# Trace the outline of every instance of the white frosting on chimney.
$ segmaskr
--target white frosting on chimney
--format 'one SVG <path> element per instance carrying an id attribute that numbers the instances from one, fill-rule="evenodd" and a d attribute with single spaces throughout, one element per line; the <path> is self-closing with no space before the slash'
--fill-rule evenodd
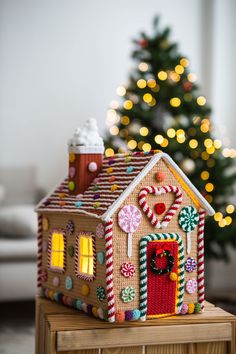
<path id="1" fill-rule="evenodd" d="M 86 121 L 86 122 L 82 128 L 77 128 L 74 133 L 73 138 L 68 141 L 68 143 L 69 147 L 88 146 L 92 147 L 93 146 L 97 146 L 104 147 L 104 143 L 102 138 L 99 134 L 96 119 L 92 118 L 91 118 Z"/>

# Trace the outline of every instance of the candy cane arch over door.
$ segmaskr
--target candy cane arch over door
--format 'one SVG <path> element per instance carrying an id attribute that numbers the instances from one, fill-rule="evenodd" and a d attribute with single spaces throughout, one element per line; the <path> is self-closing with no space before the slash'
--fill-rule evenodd
<path id="1" fill-rule="evenodd" d="M 204 209 L 200 209 L 199 212 L 198 234 L 198 269 L 197 273 L 198 285 L 198 301 L 201 305 L 202 312 L 204 309 L 204 259 L 204 229 L 205 215 L 206 213 Z"/>
<path id="2" fill-rule="evenodd" d="M 141 207 L 143 211 L 147 216 L 151 223 L 155 228 L 163 228 L 167 227 L 172 218 L 175 214 L 176 212 L 179 208 L 182 202 L 182 193 L 179 187 L 171 185 L 167 185 L 159 188 L 154 186 L 147 186 L 141 189 L 140 193 L 139 194 L 139 204 Z M 158 196 L 163 195 L 161 194 L 166 194 L 168 193 L 174 193 L 175 195 L 175 200 L 173 204 L 172 204 L 167 212 L 164 216 L 164 217 L 161 223 L 155 215 L 153 211 L 149 206 L 146 199 L 148 194 L 152 194 Z"/>
<path id="3" fill-rule="evenodd" d="M 42 244 L 43 240 L 42 229 L 42 216 L 40 213 L 38 216 L 38 226 L 37 243 L 38 248 L 37 253 L 37 285 L 39 288 L 42 284 Z"/>
<path id="4" fill-rule="evenodd" d="M 105 238 L 106 260 L 105 262 L 106 266 L 106 287 L 108 306 L 108 321 L 110 322 L 114 322 L 115 320 L 115 305 L 114 294 L 113 273 L 113 248 L 112 244 L 113 234 L 113 222 L 111 218 L 110 220 L 106 222 L 105 227 Z"/>

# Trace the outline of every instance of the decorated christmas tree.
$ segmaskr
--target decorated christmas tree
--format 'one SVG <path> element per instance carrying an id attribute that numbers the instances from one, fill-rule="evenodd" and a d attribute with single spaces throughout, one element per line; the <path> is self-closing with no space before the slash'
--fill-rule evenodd
<path id="1" fill-rule="evenodd" d="M 206 98 L 202 95 L 196 82 L 196 75 L 189 70 L 189 59 L 179 53 L 177 44 L 170 41 L 170 28 L 160 30 L 158 18 L 153 20 L 153 35 L 149 36 L 145 33 L 141 33 L 140 38 L 134 41 L 135 48 L 132 55 L 137 65 L 130 75 L 128 84 L 117 88 L 117 93 L 120 99 L 111 102 L 111 107 L 107 113 L 107 122 L 110 132 L 106 142 L 106 155 L 110 156 L 117 152 L 123 152 L 139 150 L 147 152 L 152 149 L 159 149 L 170 154 L 197 188 L 212 205 L 216 211 L 214 218 L 208 218 L 206 224 L 206 254 L 209 258 L 228 259 L 228 250 L 227 245 L 236 247 L 236 232 L 235 209 L 231 199 L 234 193 L 234 184 L 236 175 L 233 169 L 236 154 L 234 149 L 224 148 L 221 141 L 215 135 L 210 117 L 211 109 L 206 102 Z"/>

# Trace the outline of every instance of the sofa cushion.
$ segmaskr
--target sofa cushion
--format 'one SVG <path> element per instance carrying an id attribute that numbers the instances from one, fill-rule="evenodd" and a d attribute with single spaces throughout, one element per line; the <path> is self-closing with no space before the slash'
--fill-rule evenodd
<path id="1" fill-rule="evenodd" d="M 37 231 L 37 217 L 34 211 L 34 205 L 17 205 L 15 206 L 8 206 L 0 207 L 0 236 L 7 238 L 11 237 L 12 238 L 23 238 L 36 237 Z"/>
<path id="2" fill-rule="evenodd" d="M 37 248 L 37 240 L 35 239 L 22 239 L 18 240 L 0 239 L 0 262 L 5 261 L 14 261 L 14 262 L 18 260 L 36 260 Z"/>

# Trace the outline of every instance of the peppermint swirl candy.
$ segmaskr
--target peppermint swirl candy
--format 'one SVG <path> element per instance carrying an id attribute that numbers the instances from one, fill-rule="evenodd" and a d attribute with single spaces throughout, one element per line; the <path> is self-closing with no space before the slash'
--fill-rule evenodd
<path id="1" fill-rule="evenodd" d="M 197 281 L 194 279 L 189 279 L 186 283 L 186 285 L 185 285 L 187 293 L 192 294 L 196 292 L 197 288 Z"/>
<path id="2" fill-rule="evenodd" d="M 182 209 L 179 215 L 179 224 L 183 230 L 183 231 L 188 232 L 189 232 L 193 231 L 198 223 L 199 219 L 199 215 L 195 207 L 191 206 L 187 206 L 183 208 Z"/>
<path id="3" fill-rule="evenodd" d="M 132 278 L 135 273 L 135 266 L 130 262 L 126 262 L 121 265 L 121 269 L 120 271 L 123 276 L 127 278 Z"/>
<path id="4" fill-rule="evenodd" d="M 69 236 L 70 235 L 74 233 L 74 228 L 75 230 L 74 226 L 74 222 L 71 220 L 69 220 L 66 226 L 66 230 Z"/>
<path id="5" fill-rule="evenodd" d="M 106 295 L 105 289 L 101 286 L 98 286 L 96 290 L 96 295 L 99 300 L 99 301 L 103 301 L 105 299 Z"/>
<path id="6" fill-rule="evenodd" d="M 196 260 L 192 257 L 188 257 L 186 261 L 185 262 L 185 270 L 190 273 L 194 271 L 196 269 L 197 265 L 197 264 Z"/>
<path id="7" fill-rule="evenodd" d="M 135 298 L 136 292 L 135 294 L 135 289 L 133 287 L 129 286 L 126 286 L 128 287 L 122 289 L 121 292 L 120 297 L 121 295 L 121 300 L 125 303 L 127 303 L 132 302 Z"/>

